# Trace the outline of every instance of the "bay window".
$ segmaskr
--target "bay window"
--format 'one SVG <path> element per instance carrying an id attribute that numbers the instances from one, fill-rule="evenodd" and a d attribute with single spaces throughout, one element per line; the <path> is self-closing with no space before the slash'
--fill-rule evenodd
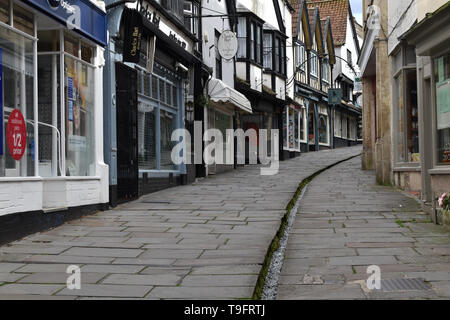
<path id="1" fill-rule="evenodd" d="M 239 49 L 238 50 L 238 59 L 250 60 L 250 61 L 260 65 L 264 64 L 263 63 L 263 39 L 262 22 L 250 16 L 245 17 L 238 17 L 238 24 L 237 33 Z"/>
<path id="2" fill-rule="evenodd" d="M 238 52 L 237 57 L 240 58 L 246 58 L 247 56 L 247 18 L 243 17 L 239 17 L 238 20 L 237 36 L 238 38 Z"/>
<path id="3" fill-rule="evenodd" d="M 273 37 L 271 33 L 265 33 L 264 35 L 264 39 L 263 58 L 263 65 L 265 69 L 271 70 L 273 69 L 273 65 L 272 42 Z"/>

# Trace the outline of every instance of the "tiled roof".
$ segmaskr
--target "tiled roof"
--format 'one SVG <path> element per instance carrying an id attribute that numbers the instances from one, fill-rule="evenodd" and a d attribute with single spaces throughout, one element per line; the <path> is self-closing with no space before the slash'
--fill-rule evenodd
<path id="1" fill-rule="evenodd" d="M 331 20 L 332 31 L 335 45 L 338 46 L 344 45 L 346 41 L 347 25 L 347 16 L 349 8 L 349 0 L 307 0 L 308 9 L 314 8 L 319 5 L 320 15 L 321 19 L 325 19 L 329 16 Z M 293 0 L 296 1 L 300 0 Z"/>

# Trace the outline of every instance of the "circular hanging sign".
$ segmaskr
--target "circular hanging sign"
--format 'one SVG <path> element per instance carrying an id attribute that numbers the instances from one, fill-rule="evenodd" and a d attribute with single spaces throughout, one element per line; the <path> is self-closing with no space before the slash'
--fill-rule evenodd
<path id="1" fill-rule="evenodd" d="M 219 53 L 223 59 L 227 60 L 231 60 L 232 59 L 236 56 L 238 49 L 238 41 L 235 33 L 230 30 L 225 30 L 221 35 L 218 41 L 218 49 Z"/>
<path id="2" fill-rule="evenodd" d="M 10 115 L 8 120 L 6 134 L 9 151 L 13 159 L 17 161 L 21 159 L 25 153 L 26 145 L 26 124 L 24 118 L 22 114 L 19 110 L 15 109 Z"/>

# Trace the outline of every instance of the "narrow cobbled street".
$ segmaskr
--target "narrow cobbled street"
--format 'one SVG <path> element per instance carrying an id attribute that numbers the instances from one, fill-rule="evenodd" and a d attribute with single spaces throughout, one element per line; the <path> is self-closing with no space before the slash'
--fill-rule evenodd
<path id="1" fill-rule="evenodd" d="M 317 171 L 344 160 L 352 159 L 326 171 L 312 181 L 300 203 L 300 208 L 290 236 L 278 289 L 278 299 L 305 299 L 402 297 L 433 298 L 450 296 L 450 233 L 448 229 L 431 224 L 428 217 L 421 212 L 418 202 L 388 187 L 375 187 L 373 173 L 360 171 L 361 146 L 305 154 L 298 158 L 280 163 L 280 173 L 273 176 L 261 176 L 259 166 L 251 166 L 203 180 L 188 186 L 182 186 L 152 194 L 109 211 L 98 213 L 0 247 L 0 299 L 89 299 L 93 298 L 146 299 L 251 299 L 269 246 L 280 226 L 280 220 L 286 213 L 286 206 L 293 197 L 300 182 Z M 422 278 L 432 286 L 432 290 L 366 293 L 364 287 L 367 265 L 380 265 L 382 279 L 409 277 Z M 81 289 L 71 290 L 66 287 L 67 269 L 71 264 L 81 267 Z"/>

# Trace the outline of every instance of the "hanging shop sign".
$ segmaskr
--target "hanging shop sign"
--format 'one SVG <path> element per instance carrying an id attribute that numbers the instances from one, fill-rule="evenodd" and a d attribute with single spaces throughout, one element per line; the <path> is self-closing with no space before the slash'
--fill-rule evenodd
<path id="1" fill-rule="evenodd" d="M 103 46 L 106 46 L 107 40 L 107 24 L 106 13 L 89 0 L 21 0 L 25 3 L 39 10 L 49 16 L 57 20 L 69 28 L 94 41 Z"/>
<path id="2" fill-rule="evenodd" d="M 140 57 L 140 52 L 142 36 L 142 15 L 136 10 L 125 8 L 123 14 L 124 23 L 125 29 L 124 37 L 123 56 L 123 62 L 139 63 Z"/>
<path id="3" fill-rule="evenodd" d="M 2 74 L 3 76 L 2 67 L 2 48 L 0 48 L 0 155 L 3 155 L 3 93 Z"/>
<path id="4" fill-rule="evenodd" d="M 238 49 L 238 41 L 235 33 L 230 30 L 225 30 L 221 35 L 218 41 L 218 49 L 219 53 L 223 59 L 227 60 L 231 60 L 232 59 L 236 56 Z"/>
<path id="5" fill-rule="evenodd" d="M 23 156 L 25 152 L 27 140 L 26 133 L 26 124 L 24 118 L 22 114 L 19 110 L 15 109 L 9 116 L 6 133 L 7 135 L 7 140 L 9 151 L 11 155 L 14 160 L 19 161 Z"/>
<path id="6" fill-rule="evenodd" d="M 331 105 L 338 105 L 341 103 L 342 99 L 342 89 L 329 89 L 328 92 L 328 103 Z"/>

